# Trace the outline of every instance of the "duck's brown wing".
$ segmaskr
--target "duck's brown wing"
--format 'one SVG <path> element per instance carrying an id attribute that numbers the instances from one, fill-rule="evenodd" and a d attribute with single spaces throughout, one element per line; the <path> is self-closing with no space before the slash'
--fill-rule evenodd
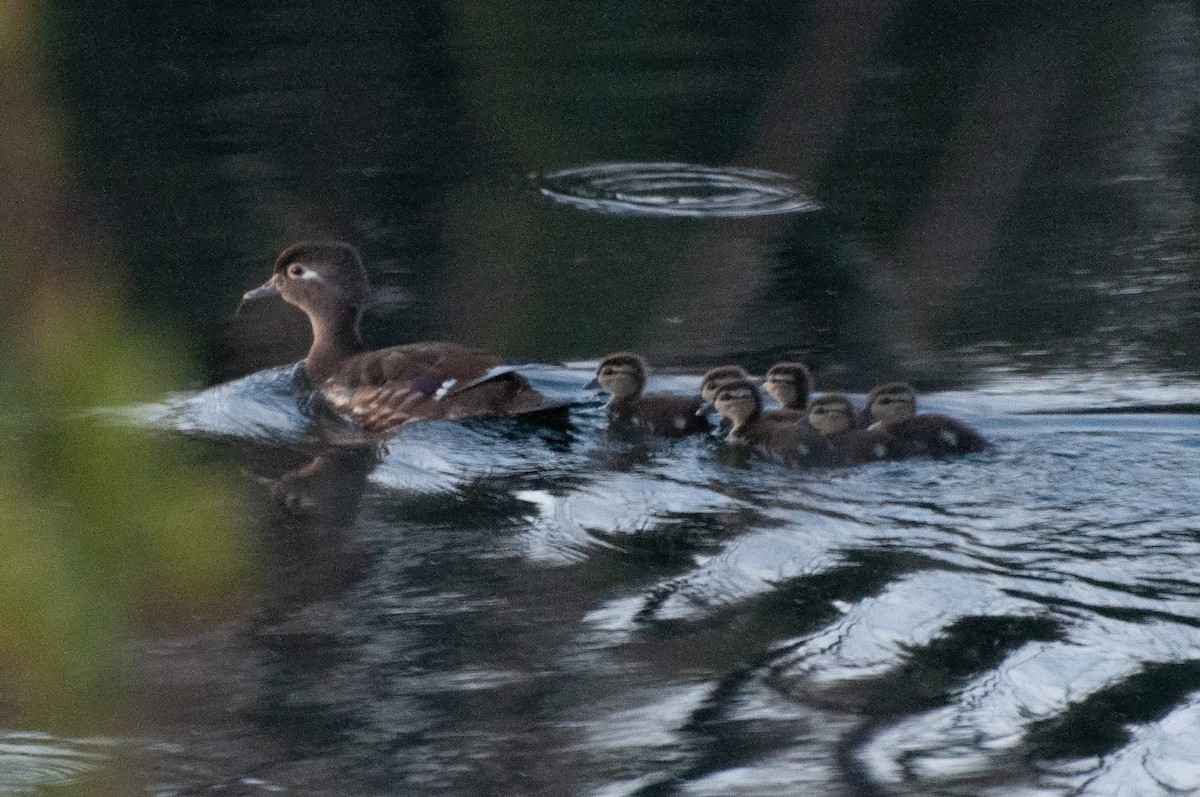
<path id="1" fill-rule="evenodd" d="M 423 391 L 432 384 L 431 394 L 447 381 L 467 382 L 481 377 L 502 363 L 499 357 L 457 344 L 445 342 L 422 342 L 395 346 L 363 353 L 347 359 L 327 381 L 352 386 L 375 385 L 382 381 L 410 384 Z"/>
<path id="2" fill-rule="evenodd" d="M 519 373 L 502 367 L 499 357 L 456 344 L 439 342 L 427 342 L 402 345 L 365 353 L 351 358 L 321 384 L 320 394 L 331 407 L 368 429 L 385 430 L 411 421 L 490 415 L 506 415 L 529 411 L 540 406 L 542 398 Z"/>

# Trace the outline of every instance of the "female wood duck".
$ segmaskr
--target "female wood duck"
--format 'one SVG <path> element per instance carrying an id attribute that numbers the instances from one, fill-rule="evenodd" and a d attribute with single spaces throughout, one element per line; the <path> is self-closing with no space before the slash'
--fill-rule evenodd
<path id="1" fill-rule="evenodd" d="M 722 417 L 729 420 L 731 429 L 727 437 L 728 442 L 748 446 L 764 457 L 789 467 L 836 464 L 837 460 L 829 443 L 817 432 L 805 423 L 772 420 L 764 417 L 762 399 L 754 380 L 740 379 L 724 383 L 718 390 L 713 404 Z"/>
<path id="2" fill-rule="evenodd" d="M 302 367 L 308 380 L 324 403 L 371 431 L 382 431 L 411 421 L 476 416 L 507 416 L 544 409 L 546 401 L 523 376 L 503 366 L 499 357 L 449 342 L 419 342 L 365 352 L 359 329 L 361 316 L 371 296 L 367 274 L 357 250 L 345 242 L 299 242 L 283 250 L 275 261 L 272 277 L 263 285 L 244 294 L 243 301 L 278 296 L 307 313 L 313 329 L 313 342 Z"/>
<path id="3" fill-rule="evenodd" d="M 977 452 L 987 449 L 989 444 L 980 434 L 962 421 L 943 414 L 929 413 L 916 414 L 916 395 L 912 386 L 904 382 L 893 382 L 879 385 L 872 389 L 867 396 L 866 414 L 870 429 L 884 429 L 896 439 L 898 452 L 903 456 L 926 454 L 936 456 Z"/>
<path id="4" fill-rule="evenodd" d="M 828 393 L 810 400 L 807 413 L 808 423 L 828 440 L 841 464 L 852 465 L 897 458 L 896 440 L 884 429 L 861 429 L 858 411 L 846 395 L 839 393 Z"/>
<path id="5" fill-rule="evenodd" d="M 609 393 L 611 397 L 605 408 L 610 421 L 626 422 L 656 435 L 679 437 L 697 433 L 707 433 L 712 427 L 701 411 L 701 399 L 697 396 L 683 396 L 665 393 L 643 393 L 649 369 L 644 359 L 638 355 L 621 351 L 602 358 L 597 368 L 595 379 L 588 385 L 589 389 L 600 388 Z"/>

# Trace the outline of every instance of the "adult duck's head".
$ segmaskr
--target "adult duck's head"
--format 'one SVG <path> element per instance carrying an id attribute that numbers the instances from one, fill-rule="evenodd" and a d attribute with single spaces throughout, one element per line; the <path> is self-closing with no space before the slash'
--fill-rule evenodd
<path id="1" fill-rule="evenodd" d="M 637 396 L 641 393 L 647 380 L 648 366 L 641 356 L 626 352 L 619 352 L 604 357 L 597 366 L 595 377 L 589 384 L 589 388 L 599 388 L 609 393 L 613 401 L 619 401 Z"/>
<path id="2" fill-rule="evenodd" d="M 348 244 L 330 241 L 297 243 L 284 249 L 276 259 L 271 278 L 261 286 L 244 294 L 243 301 L 279 296 L 308 314 L 313 332 L 313 341 L 305 361 L 305 372 L 316 383 L 327 377 L 347 358 L 363 350 L 359 326 L 361 316 L 369 301 L 370 288 L 366 272 L 357 250 Z"/>
<path id="3" fill-rule="evenodd" d="M 916 395 L 912 386 L 905 382 L 893 382 L 879 385 L 872 389 L 867 396 L 866 410 L 872 423 L 879 422 L 886 426 L 913 416 L 916 411 Z"/>
<path id="4" fill-rule="evenodd" d="M 305 311 L 313 321 L 315 327 L 319 323 L 352 316 L 355 322 L 367 305 L 370 297 L 370 287 L 366 272 L 357 250 L 348 244 L 334 241 L 295 243 L 282 251 L 275 261 L 272 277 L 263 285 L 244 294 L 243 301 L 278 296 Z"/>

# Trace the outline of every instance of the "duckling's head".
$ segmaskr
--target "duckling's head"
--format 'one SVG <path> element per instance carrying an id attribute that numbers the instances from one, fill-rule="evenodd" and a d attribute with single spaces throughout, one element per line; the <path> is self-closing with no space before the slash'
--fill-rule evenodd
<path id="1" fill-rule="evenodd" d="M 713 402 L 720 386 L 726 382 L 738 379 L 750 379 L 750 374 L 740 366 L 731 364 L 715 367 L 705 373 L 700 384 L 699 391 L 703 400 L 708 403 Z"/>
<path id="2" fill-rule="evenodd" d="M 912 386 L 904 382 L 892 382 L 876 386 L 868 393 L 866 407 L 871 422 L 879 422 L 886 426 L 913 416 L 916 412 L 916 395 Z"/>
<path id="3" fill-rule="evenodd" d="M 830 436 L 855 428 L 858 424 L 858 413 L 848 397 L 839 393 L 831 393 L 814 398 L 809 404 L 807 412 L 809 424 L 823 435 Z"/>
<path id="4" fill-rule="evenodd" d="M 801 362 L 781 362 L 772 366 L 767 372 L 764 383 L 764 389 L 784 407 L 791 409 L 799 409 L 805 406 L 812 388 L 812 378 L 808 368 Z"/>
<path id="5" fill-rule="evenodd" d="M 641 356 L 626 352 L 621 352 L 608 355 L 600 361 L 596 371 L 596 382 L 600 388 L 609 393 L 615 402 L 641 394 L 646 382 L 649 367 Z"/>
<path id="6" fill-rule="evenodd" d="M 314 317 L 327 317 L 347 313 L 360 314 L 369 302 L 370 288 L 365 268 L 357 250 L 348 244 L 334 241 L 296 243 L 284 249 L 276 259 L 271 279 L 258 288 L 246 293 L 242 299 L 248 300 L 277 295 Z"/>
<path id="7" fill-rule="evenodd" d="M 723 383 L 717 390 L 713 403 L 718 413 L 732 423 L 735 429 L 751 419 L 762 410 L 762 400 L 757 385 L 751 379 L 737 379 Z"/>

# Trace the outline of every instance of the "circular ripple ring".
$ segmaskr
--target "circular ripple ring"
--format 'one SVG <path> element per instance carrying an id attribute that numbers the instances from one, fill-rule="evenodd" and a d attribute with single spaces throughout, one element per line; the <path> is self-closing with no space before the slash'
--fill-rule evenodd
<path id="1" fill-rule="evenodd" d="M 608 214 L 677 217 L 741 217 L 810 212 L 821 208 L 792 177 L 767 170 L 732 167 L 715 167 L 678 163 L 603 163 L 563 170 L 535 177 L 540 192 L 554 201 L 586 210 Z"/>

